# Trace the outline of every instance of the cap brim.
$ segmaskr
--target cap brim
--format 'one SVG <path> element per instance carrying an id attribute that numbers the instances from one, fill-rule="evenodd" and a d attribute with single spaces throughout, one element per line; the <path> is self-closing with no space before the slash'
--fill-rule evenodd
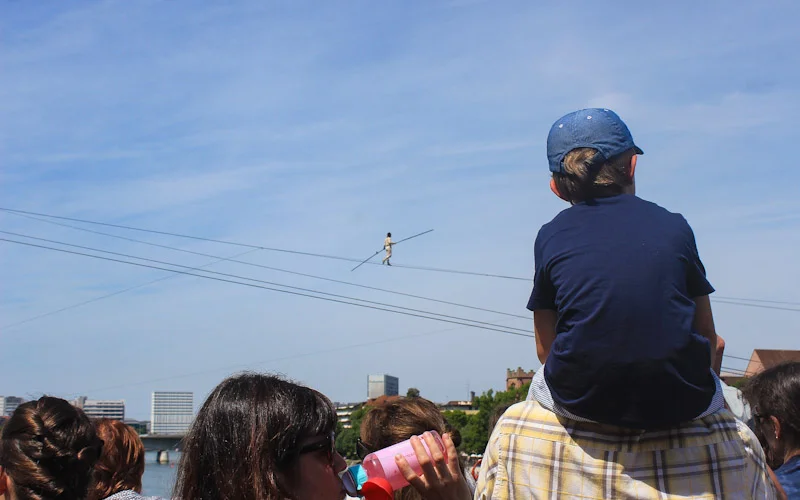
<path id="1" fill-rule="evenodd" d="M 644 154 L 644 151 L 640 148 L 638 146 L 634 146 L 634 151 L 635 149 L 636 154 Z"/>

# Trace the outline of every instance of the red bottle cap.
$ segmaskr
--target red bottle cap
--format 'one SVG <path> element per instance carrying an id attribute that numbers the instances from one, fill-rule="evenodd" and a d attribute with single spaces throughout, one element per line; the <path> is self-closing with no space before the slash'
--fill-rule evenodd
<path id="1" fill-rule="evenodd" d="M 367 480 L 361 487 L 360 491 L 366 500 L 393 500 L 393 491 L 388 481 L 383 478 L 376 477 L 376 478 Z"/>

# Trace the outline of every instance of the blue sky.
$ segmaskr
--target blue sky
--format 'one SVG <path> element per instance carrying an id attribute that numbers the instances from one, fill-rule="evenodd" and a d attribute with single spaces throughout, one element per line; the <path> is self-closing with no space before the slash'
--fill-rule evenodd
<path id="1" fill-rule="evenodd" d="M 795 2 L 672 2 L 658 6 L 629 2 L 386 2 L 196 2 L 176 1 L 4 2 L 0 5 L 2 76 L 0 80 L 0 190 L 6 207 L 276 247 L 361 258 L 378 249 L 387 230 L 399 239 L 433 227 L 435 232 L 396 248 L 395 263 L 531 277 L 532 243 L 538 228 L 565 207 L 547 189 L 545 137 L 552 122 L 567 111 L 589 106 L 613 107 L 626 121 L 646 154 L 640 159 L 636 184 L 641 196 L 684 214 L 693 226 L 709 276 L 721 296 L 800 302 L 798 169 L 791 149 L 800 139 L 800 34 L 794 25 L 800 9 Z M 2 326 L 161 277 L 168 273 L 1 243 L 0 306 L 1 393 L 34 396 L 43 393 L 126 399 L 129 417 L 148 417 L 151 390 L 193 390 L 198 403 L 224 376 L 241 368 L 275 371 L 304 382 L 341 402 L 364 399 L 367 374 L 386 372 L 400 377 L 401 391 L 413 385 L 435 401 L 465 398 L 468 391 L 503 387 L 506 367 L 537 367 L 533 340 L 189 277 L 172 279 L 11 328 Z M 369 265 L 351 274 L 349 263 L 261 251 L 242 257 L 252 262 L 524 315 L 530 283 Z M 799 313 L 716 303 L 715 318 L 733 356 L 748 357 L 754 348 L 800 348 Z M 217 263 L 214 270 L 530 329 L 532 321 L 477 312 L 229 263 Z M 2 213 L 0 229 L 194 266 L 214 260 L 86 233 Z M 232 256 L 243 248 L 112 229 L 90 228 L 215 255 Z M 726 358 L 725 366 L 743 368 L 746 362 Z"/>

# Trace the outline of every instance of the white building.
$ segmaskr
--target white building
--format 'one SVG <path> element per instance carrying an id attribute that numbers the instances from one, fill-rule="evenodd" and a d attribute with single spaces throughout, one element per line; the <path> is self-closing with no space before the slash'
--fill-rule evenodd
<path id="1" fill-rule="evenodd" d="M 341 423 L 344 429 L 348 429 L 352 428 L 351 419 L 351 414 L 357 409 L 361 407 L 365 403 L 359 402 L 357 403 L 335 403 L 335 407 L 338 421 Z"/>
<path id="2" fill-rule="evenodd" d="M 151 433 L 165 435 L 182 435 L 187 432 L 193 420 L 194 413 L 193 408 L 193 392 L 152 392 L 151 417 Z"/>
<path id="3" fill-rule="evenodd" d="M 399 393 L 399 379 L 393 376 L 384 374 L 377 375 L 368 375 L 368 399 L 374 399 L 384 395 L 389 396 L 397 396 Z"/>
<path id="4" fill-rule="evenodd" d="M 85 395 L 73 401 L 73 405 L 83 410 L 89 418 L 107 418 L 122 421 L 125 419 L 125 404 L 124 400 L 94 400 L 88 399 Z"/>
<path id="5" fill-rule="evenodd" d="M 5 416 L 11 416 L 16 409 L 19 405 L 25 402 L 24 398 L 13 396 L 0 396 L 0 415 Z"/>

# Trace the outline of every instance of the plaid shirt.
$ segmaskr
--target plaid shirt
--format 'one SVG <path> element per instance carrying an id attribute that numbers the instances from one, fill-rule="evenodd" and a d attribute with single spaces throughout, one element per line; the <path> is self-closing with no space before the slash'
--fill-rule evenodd
<path id="1" fill-rule="evenodd" d="M 497 424 L 487 446 L 476 488 L 475 500 L 572 499 L 669 499 L 684 498 L 707 499 L 774 499 L 777 495 L 768 474 L 762 449 L 751 430 L 725 410 L 666 430 L 642 431 L 567 419 L 541 407 L 536 401 L 525 401 L 509 408 Z"/>

